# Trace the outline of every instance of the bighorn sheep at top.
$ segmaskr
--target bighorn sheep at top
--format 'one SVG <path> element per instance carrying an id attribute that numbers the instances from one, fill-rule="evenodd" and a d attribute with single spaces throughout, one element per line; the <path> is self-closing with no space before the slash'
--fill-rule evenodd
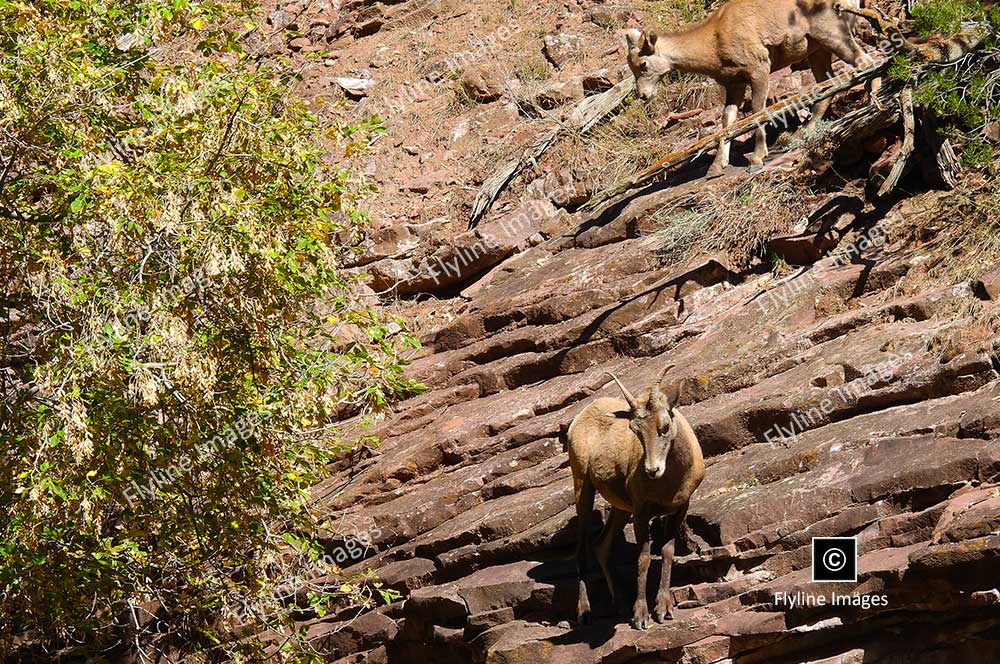
<path id="1" fill-rule="evenodd" d="M 684 31 L 670 34 L 632 29 L 627 32 L 628 64 L 634 75 L 639 96 L 648 100 L 663 77 L 673 70 L 705 75 L 715 79 L 726 92 L 721 124 L 725 129 L 736 120 L 738 108 L 743 102 L 747 85 L 751 88 L 751 108 L 754 113 L 764 110 L 768 94 L 769 74 L 792 64 L 806 60 L 818 82 L 832 77 L 832 59 L 834 55 L 851 65 L 867 64 L 871 59 L 858 45 L 852 34 L 854 16 L 839 11 L 839 7 L 860 8 L 861 0 L 731 0 L 717 9 L 701 24 Z M 748 157 L 752 166 L 761 166 L 767 153 L 765 128 L 761 125 L 756 131 L 754 152 Z M 715 159 L 708 172 L 709 177 L 720 175 L 729 162 L 729 140 L 722 140 Z M 825 98 L 814 105 L 808 127 L 820 120 L 831 102 Z"/>
<path id="2" fill-rule="evenodd" d="M 596 557 L 610 589 L 613 602 L 618 606 L 621 598 L 613 581 L 609 560 L 613 545 L 632 513 L 636 540 L 639 547 L 637 594 L 633 611 L 633 626 L 645 630 L 650 624 L 646 594 L 647 574 L 650 562 L 650 520 L 656 516 L 664 516 L 666 540 L 662 550 L 663 569 L 653 617 L 660 623 L 672 617 L 673 603 L 669 588 L 676 536 L 681 532 L 691 496 L 704 477 L 703 455 L 698 440 L 685 418 L 676 409 L 680 385 L 662 386 L 664 378 L 671 367 L 666 367 L 644 400 L 637 400 L 615 376 L 610 376 L 619 386 L 625 399 L 599 398 L 584 408 L 573 420 L 567 433 L 567 443 L 574 484 L 579 533 L 577 555 L 579 582 L 578 617 L 583 624 L 590 619 L 590 605 L 585 584 L 589 547 L 589 523 L 597 491 L 611 504 L 611 512 L 595 546 Z"/>

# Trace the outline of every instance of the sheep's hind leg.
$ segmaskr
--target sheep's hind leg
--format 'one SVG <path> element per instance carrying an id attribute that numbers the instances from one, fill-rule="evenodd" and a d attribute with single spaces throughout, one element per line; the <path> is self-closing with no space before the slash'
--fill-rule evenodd
<path id="1" fill-rule="evenodd" d="M 595 499 L 595 487 L 585 476 L 584 478 L 575 479 L 575 498 L 578 527 L 578 543 L 576 555 L 579 586 L 577 617 L 580 624 L 588 624 L 591 619 L 591 610 L 586 586 L 587 572 L 587 557 L 589 553 L 589 527 Z"/>
<path id="2" fill-rule="evenodd" d="M 620 612 L 623 608 L 622 597 L 614 580 L 610 563 L 610 559 L 615 543 L 619 540 L 621 533 L 628 521 L 629 513 L 613 507 L 608 516 L 607 522 L 595 546 L 595 556 L 606 580 L 615 610 Z"/>

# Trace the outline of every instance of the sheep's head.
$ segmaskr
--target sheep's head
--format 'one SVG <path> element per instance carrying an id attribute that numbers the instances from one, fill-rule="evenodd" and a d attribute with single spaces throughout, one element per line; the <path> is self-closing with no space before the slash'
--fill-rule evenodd
<path id="1" fill-rule="evenodd" d="M 679 384 L 674 384 L 667 388 L 662 385 L 665 376 L 672 364 L 662 371 L 659 377 L 650 390 L 646 402 L 642 404 L 629 392 L 617 377 L 609 373 L 612 379 L 618 384 L 630 409 L 630 428 L 640 441 L 644 450 L 644 471 L 649 479 L 659 479 L 665 472 L 667 459 L 677 434 L 677 424 L 672 412 L 679 398 Z"/>
<path id="2" fill-rule="evenodd" d="M 644 32 L 637 29 L 632 29 L 626 32 L 626 37 L 628 48 L 627 62 L 635 78 L 636 90 L 640 98 L 645 99 L 651 98 L 655 91 L 658 84 L 672 69 L 670 61 L 656 50 L 656 44 L 658 39 L 656 31 L 648 31 Z"/>

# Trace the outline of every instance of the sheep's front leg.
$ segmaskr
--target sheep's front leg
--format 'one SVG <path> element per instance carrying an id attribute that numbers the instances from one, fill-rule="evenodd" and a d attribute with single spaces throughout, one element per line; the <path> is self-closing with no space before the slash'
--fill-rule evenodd
<path id="1" fill-rule="evenodd" d="M 724 131 L 735 122 L 738 114 L 739 105 L 742 104 L 745 94 L 746 88 L 745 84 L 726 84 L 725 89 L 726 97 L 722 117 L 722 127 Z M 719 177 L 730 162 L 730 147 L 731 141 L 723 139 L 720 143 L 714 160 L 707 173 L 707 177 Z"/>
<path id="2" fill-rule="evenodd" d="M 665 541 L 662 551 L 662 570 L 659 590 L 657 596 L 654 617 L 656 622 L 661 623 L 673 618 L 672 612 L 673 608 L 673 600 L 670 590 L 670 584 L 672 565 L 674 555 L 676 538 L 681 533 L 686 515 L 688 506 L 686 503 L 679 511 L 664 520 Z"/>
<path id="3" fill-rule="evenodd" d="M 756 71 L 751 81 L 751 88 L 752 94 L 751 107 L 752 113 L 758 113 L 765 110 L 769 86 L 769 68 L 763 68 Z M 767 155 L 767 148 L 766 123 L 759 123 L 755 133 L 755 150 L 748 159 L 753 167 L 761 167 Z"/>
<path id="4" fill-rule="evenodd" d="M 816 82 L 823 82 L 833 77 L 832 60 L 832 53 L 825 49 L 818 49 L 808 56 L 808 61 Z M 833 99 L 828 97 L 816 102 L 812 108 L 810 119 L 803 128 L 804 134 L 813 131 L 824 116 Z"/>
<path id="5" fill-rule="evenodd" d="M 585 477 L 575 479 L 575 499 L 578 527 L 578 543 L 576 555 L 579 580 L 579 589 L 577 614 L 578 620 L 581 624 L 589 624 L 591 617 L 591 610 L 586 585 L 586 580 L 588 575 L 587 560 L 589 545 L 589 527 L 595 499 L 595 486 Z"/>
<path id="6" fill-rule="evenodd" d="M 649 526 L 650 514 L 648 510 L 639 507 L 634 514 L 634 526 L 636 541 L 639 549 L 638 560 L 637 593 L 633 611 L 633 627 L 644 631 L 651 625 L 646 594 L 648 571 L 651 559 Z"/>

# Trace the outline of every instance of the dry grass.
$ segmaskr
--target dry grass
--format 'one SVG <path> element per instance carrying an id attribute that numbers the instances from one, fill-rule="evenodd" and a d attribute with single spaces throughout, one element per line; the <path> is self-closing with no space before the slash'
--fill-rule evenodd
<path id="1" fill-rule="evenodd" d="M 702 107 L 709 90 L 702 82 L 686 79 L 665 85 L 651 101 L 644 102 L 631 98 L 615 117 L 599 125 L 588 134 L 571 136 L 563 140 L 550 151 L 550 159 L 557 164 L 564 164 L 588 170 L 591 188 L 596 192 L 616 185 L 654 163 L 662 155 L 676 149 L 678 145 L 693 139 L 690 123 L 682 123 L 665 130 L 663 126 L 666 117 L 678 110 Z"/>
<path id="2" fill-rule="evenodd" d="M 642 3 L 642 8 L 648 18 L 655 27 L 667 31 L 675 31 L 703 21 L 718 2 L 692 2 L 688 0 L 655 0 Z"/>
<path id="3" fill-rule="evenodd" d="M 807 211 L 808 190 L 784 173 L 765 173 L 748 176 L 731 189 L 717 191 L 709 189 L 674 202 L 654 213 L 654 219 L 660 222 L 661 228 L 657 234 L 662 240 L 660 255 L 665 261 L 677 261 L 693 251 L 726 251 L 736 268 L 745 268 L 764 258 L 767 241 L 777 234 L 788 231 Z"/>
<path id="4" fill-rule="evenodd" d="M 1000 178 L 972 175 L 965 178 L 954 191 L 934 195 L 928 204 L 915 203 L 912 209 L 902 212 L 904 223 L 897 233 L 901 245 L 914 252 L 914 266 L 907 275 L 908 290 L 918 290 L 932 284 L 968 283 L 974 281 L 1000 262 Z"/>
<path id="5" fill-rule="evenodd" d="M 934 217 L 941 224 L 938 235 L 932 242 L 934 256 L 927 264 L 928 274 L 933 277 L 942 277 L 955 281 L 965 281 L 977 278 L 986 270 L 1000 261 L 1000 180 L 984 180 L 974 183 L 967 182 L 955 190 L 953 195 L 941 200 Z"/>
<path id="6" fill-rule="evenodd" d="M 548 63 L 543 56 L 537 54 L 522 60 L 518 66 L 516 74 L 518 79 L 526 83 L 536 83 L 550 79 L 551 72 Z"/>

